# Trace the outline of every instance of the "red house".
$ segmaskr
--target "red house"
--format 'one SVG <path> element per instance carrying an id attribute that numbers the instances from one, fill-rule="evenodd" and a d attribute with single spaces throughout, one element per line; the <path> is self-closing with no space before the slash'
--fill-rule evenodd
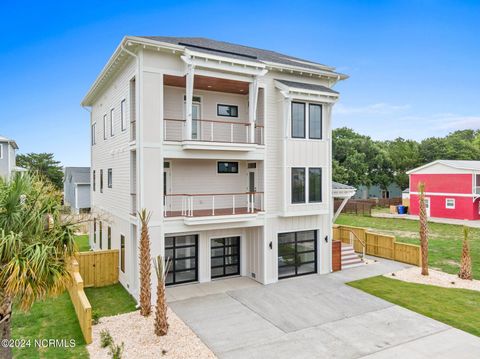
<path id="1" fill-rule="evenodd" d="M 418 186 L 420 182 L 425 183 L 425 199 L 428 216 L 435 217 L 474 220 L 480 219 L 480 161 L 438 160 L 414 169 L 408 172 L 410 183 L 410 206 L 409 210 L 410 214 L 419 215 L 419 197 Z"/>

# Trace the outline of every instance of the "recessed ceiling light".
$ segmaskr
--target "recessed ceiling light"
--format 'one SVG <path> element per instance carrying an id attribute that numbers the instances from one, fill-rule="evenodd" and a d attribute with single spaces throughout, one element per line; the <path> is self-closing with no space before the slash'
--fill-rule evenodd
<path id="1" fill-rule="evenodd" d="M 212 86 L 210 85 L 206 86 L 209 88 L 212 88 Z"/>
<path id="2" fill-rule="evenodd" d="M 245 90 L 241 89 L 240 88 L 240 92 L 243 92 Z"/>

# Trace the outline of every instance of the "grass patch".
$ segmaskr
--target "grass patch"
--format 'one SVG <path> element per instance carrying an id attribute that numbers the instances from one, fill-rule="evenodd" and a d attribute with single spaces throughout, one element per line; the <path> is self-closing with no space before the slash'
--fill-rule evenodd
<path id="1" fill-rule="evenodd" d="M 64 292 L 60 296 L 37 302 L 33 305 L 29 312 L 24 312 L 15 306 L 12 318 L 12 339 L 30 340 L 32 345 L 28 348 L 14 349 L 13 353 L 15 358 L 23 358 L 27 359 L 34 358 L 89 358 L 85 345 L 85 342 L 72 304 L 68 293 Z M 76 344 L 74 348 L 35 348 L 34 339 L 65 339 L 68 341 L 73 338 Z"/>
<path id="2" fill-rule="evenodd" d="M 388 278 L 381 276 L 375 277 L 347 283 L 349 285 L 386 300 L 426 316 L 475 335 L 480 336 L 480 298 L 480 293 L 473 290 L 444 288 L 434 286 L 410 283 Z"/>
<path id="3" fill-rule="evenodd" d="M 109 316 L 135 311 L 136 302 L 133 298 L 124 288 L 121 284 L 118 283 L 113 285 L 96 288 L 85 288 L 84 290 L 91 304 L 93 310 L 97 311 L 100 317 Z"/>
<path id="4" fill-rule="evenodd" d="M 83 252 L 90 251 L 89 238 L 89 236 L 87 235 L 77 235 L 79 236 L 75 236 L 75 242 L 77 246 L 77 248 L 79 252 Z"/>
<path id="5" fill-rule="evenodd" d="M 436 268 L 448 273 L 454 274 L 458 273 L 462 249 L 463 231 L 462 226 L 458 225 L 435 223 L 429 223 L 429 263 L 431 267 Z M 419 237 L 419 224 L 417 220 L 413 220 L 392 218 L 383 218 L 369 217 L 341 214 L 335 223 L 341 224 L 368 228 L 380 233 L 396 236 L 396 241 L 413 244 L 420 244 Z M 475 279 L 480 279 L 480 229 L 476 228 L 470 228 L 470 249 L 472 260 L 473 275 Z"/>

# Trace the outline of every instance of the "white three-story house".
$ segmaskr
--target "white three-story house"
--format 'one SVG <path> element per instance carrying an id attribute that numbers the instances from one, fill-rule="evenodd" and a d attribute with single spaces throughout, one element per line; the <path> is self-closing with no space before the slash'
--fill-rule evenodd
<path id="1" fill-rule="evenodd" d="M 119 275 L 121 283 L 136 297 L 139 289 L 138 250 L 140 225 L 137 211 L 147 209 L 152 215 L 149 225 L 152 256 L 160 254 L 173 260 L 167 279 L 167 285 L 195 282 L 206 282 L 227 276 L 246 276 L 266 285 L 283 278 L 314 273 L 329 273 L 332 269 L 332 228 L 333 206 L 332 196 L 331 113 L 339 94 L 331 88 L 346 77 L 331 67 L 274 52 L 201 38 L 157 37 L 128 37 L 124 38 L 92 86 L 82 103 L 91 113 L 91 207 L 96 218 L 91 227 L 90 244 L 95 249 L 120 248 Z"/>

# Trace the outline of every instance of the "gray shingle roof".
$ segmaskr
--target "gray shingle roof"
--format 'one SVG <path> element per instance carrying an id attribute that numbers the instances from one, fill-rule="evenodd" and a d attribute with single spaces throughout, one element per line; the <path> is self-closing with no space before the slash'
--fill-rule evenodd
<path id="1" fill-rule="evenodd" d="M 297 82 L 293 81 L 283 80 L 277 79 L 275 80 L 289 87 L 303 89 L 317 91 L 322 92 L 326 92 L 335 94 L 339 94 L 338 92 L 331 89 L 325 86 L 313 84 Z"/>
<path id="2" fill-rule="evenodd" d="M 336 189 L 343 190 L 341 189 L 350 190 L 355 190 L 355 188 L 351 186 L 347 185 L 332 181 L 332 189 Z"/>
<path id="3" fill-rule="evenodd" d="M 72 177 L 72 183 L 90 184 L 90 167 L 65 167 L 65 180 L 69 180 L 70 176 Z"/>
<path id="4" fill-rule="evenodd" d="M 155 36 L 139 36 L 137 37 L 183 46 L 190 50 L 240 59 L 256 62 L 269 62 L 318 70 L 334 72 L 335 68 L 307 60 L 298 58 L 273 51 L 250 47 L 211 39 L 196 37 L 177 37 Z"/>

